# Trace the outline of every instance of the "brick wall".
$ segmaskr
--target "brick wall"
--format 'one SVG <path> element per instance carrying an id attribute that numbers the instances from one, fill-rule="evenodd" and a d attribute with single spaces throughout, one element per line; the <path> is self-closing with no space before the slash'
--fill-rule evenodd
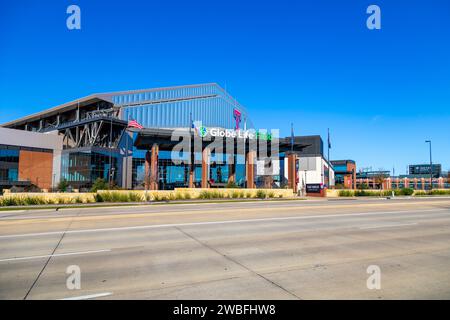
<path id="1" fill-rule="evenodd" d="M 41 152 L 33 151 L 21 150 L 19 156 L 19 180 L 29 180 L 33 184 L 37 186 L 42 189 L 50 189 L 52 184 L 52 177 L 53 155 L 51 152 Z"/>

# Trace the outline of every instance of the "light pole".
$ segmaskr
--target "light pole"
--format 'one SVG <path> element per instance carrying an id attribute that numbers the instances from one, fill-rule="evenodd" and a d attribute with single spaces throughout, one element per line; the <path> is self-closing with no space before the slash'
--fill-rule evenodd
<path id="1" fill-rule="evenodd" d="M 431 140 L 426 140 L 425 143 L 429 143 L 430 162 L 430 192 L 433 188 L 432 183 L 433 176 L 432 163 L 432 144 Z"/>

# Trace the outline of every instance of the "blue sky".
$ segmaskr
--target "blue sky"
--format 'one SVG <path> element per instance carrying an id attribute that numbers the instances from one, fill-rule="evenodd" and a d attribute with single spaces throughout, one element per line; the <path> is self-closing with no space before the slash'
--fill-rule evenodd
<path id="1" fill-rule="evenodd" d="M 358 167 L 396 169 L 396 173 L 404 173 L 408 164 L 428 162 L 428 150 L 424 139 L 432 139 L 434 161 L 443 164 L 443 169 L 450 169 L 450 2 L 445 0 L 347 1 L 316 0 L 304 1 L 215 1 L 211 0 L 195 1 L 142 0 L 114 1 L 86 0 L 56 1 L 4 0 L 0 13 L 0 119 L 1 123 L 93 93 L 111 91 L 210 82 L 218 82 L 250 110 L 254 124 L 260 128 L 279 128 L 284 135 L 290 135 L 290 123 L 294 122 L 295 134 L 321 134 L 325 141 L 328 126 L 332 133 L 332 159 L 356 159 Z M 66 27 L 66 8 L 72 4 L 80 5 L 82 16 L 81 31 L 69 31 Z M 382 30 L 367 30 L 366 25 L 366 9 L 372 3 L 381 7 Z"/>

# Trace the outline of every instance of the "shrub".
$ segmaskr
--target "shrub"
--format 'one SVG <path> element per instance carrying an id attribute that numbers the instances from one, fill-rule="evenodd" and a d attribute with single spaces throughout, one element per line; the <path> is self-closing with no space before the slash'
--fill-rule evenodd
<path id="1" fill-rule="evenodd" d="M 351 197 L 355 196 L 355 194 L 353 190 L 340 190 L 338 194 L 340 198 L 341 197 Z"/>
<path id="2" fill-rule="evenodd" d="M 431 195 L 450 195 L 450 190 L 441 190 L 443 189 L 439 190 L 440 189 L 436 190 L 431 190 Z"/>
<path id="3" fill-rule="evenodd" d="M 239 198 L 240 194 L 239 192 L 235 191 L 234 190 L 231 194 L 231 198 L 235 198 L 233 199 Z"/>
<path id="4" fill-rule="evenodd" d="M 98 203 L 104 202 L 104 200 L 102 196 L 103 195 L 96 193 L 98 194 L 94 194 L 94 198 L 95 202 L 100 202 Z"/>
<path id="5" fill-rule="evenodd" d="M 273 191 L 269 191 L 271 192 L 268 192 L 267 196 L 269 197 L 267 198 L 274 198 L 275 197 L 275 193 Z"/>
<path id="6" fill-rule="evenodd" d="M 100 178 L 97 178 L 93 184 L 92 189 L 91 187 L 91 192 L 97 192 L 99 190 L 108 190 L 109 188 L 108 184 L 107 183 L 104 179 Z"/>
<path id="7" fill-rule="evenodd" d="M 401 189 L 400 190 L 400 195 L 410 196 L 414 194 L 414 189 L 410 188 L 403 188 Z"/>
<path id="8" fill-rule="evenodd" d="M 262 190 L 257 190 L 256 195 L 256 197 L 261 199 L 265 199 L 267 195 L 266 191 Z"/>
<path id="9" fill-rule="evenodd" d="M 201 191 L 199 195 L 199 198 L 202 199 L 210 199 L 211 197 L 211 196 L 210 192 L 203 190 L 205 191 Z"/>
<path id="10" fill-rule="evenodd" d="M 66 192 L 69 186 L 67 181 L 66 179 L 62 179 L 58 184 L 57 187 L 58 191 L 62 192 Z"/>
<path id="11" fill-rule="evenodd" d="M 227 183 L 226 188 L 239 188 L 239 187 L 235 182 L 231 182 L 231 181 Z"/>
<path id="12" fill-rule="evenodd" d="M 128 193 L 129 201 L 132 202 L 139 202 L 143 201 L 143 199 L 141 195 L 137 193 L 131 192 Z"/>
<path id="13" fill-rule="evenodd" d="M 174 196 L 176 200 L 183 200 L 184 198 L 184 197 L 183 193 L 179 192 L 175 192 Z"/>
<path id="14" fill-rule="evenodd" d="M 370 190 L 358 190 L 354 192 L 355 197 L 356 196 L 380 196 L 381 194 L 381 192 L 376 190 L 368 191 Z"/>

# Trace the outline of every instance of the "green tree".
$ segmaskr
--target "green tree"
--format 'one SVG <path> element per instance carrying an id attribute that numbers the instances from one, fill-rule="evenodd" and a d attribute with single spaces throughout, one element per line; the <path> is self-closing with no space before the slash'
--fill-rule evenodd
<path id="1" fill-rule="evenodd" d="M 57 187 L 58 191 L 62 192 L 66 192 L 69 185 L 66 179 L 63 179 L 58 183 Z"/>
<path id="2" fill-rule="evenodd" d="M 92 188 L 91 189 L 92 192 L 97 192 L 99 190 L 108 190 L 109 188 L 108 184 L 107 183 L 104 179 L 100 178 L 97 178 L 93 184 Z"/>

